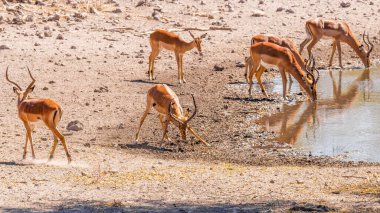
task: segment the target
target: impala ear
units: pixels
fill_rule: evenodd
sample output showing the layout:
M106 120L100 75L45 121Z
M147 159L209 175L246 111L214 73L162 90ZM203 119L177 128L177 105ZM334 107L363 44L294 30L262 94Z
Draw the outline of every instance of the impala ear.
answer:
M185 115L187 118L189 116L190 112L190 108L187 108Z
M18 93L18 88L17 87L13 87L14 94L15 93L19 94Z
M201 38L205 38L207 35L207 33L206 33L202 35L201 34Z
M30 91L32 92L34 90L35 86L34 84L31 88L30 86Z

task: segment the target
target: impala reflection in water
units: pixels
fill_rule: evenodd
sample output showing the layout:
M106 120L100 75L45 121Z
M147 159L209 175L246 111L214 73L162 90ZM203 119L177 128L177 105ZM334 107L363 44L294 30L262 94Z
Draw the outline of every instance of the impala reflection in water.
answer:
M272 130L278 132L278 137L274 141L290 143L295 148L317 155L341 156L348 160L375 162L380 162L380 119L380 66L369 70L337 71L325 71L318 83L318 101L313 103L311 102L301 102L290 104L284 104L279 112L259 119L257 123L267 130ZM281 92L281 84L273 89L277 92ZM293 93L300 89L292 87Z

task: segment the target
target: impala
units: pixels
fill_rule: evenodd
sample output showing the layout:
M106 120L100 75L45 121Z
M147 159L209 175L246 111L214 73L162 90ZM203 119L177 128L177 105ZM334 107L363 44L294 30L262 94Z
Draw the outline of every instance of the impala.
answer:
M146 109L140 121L140 124L136 136L135 140L138 141L139 136L142 125L146 117L150 111L153 106L159 113L159 119L162 126L163 132L162 143L165 139L170 140L167 134L168 132L168 126L169 122L173 124L179 128L179 131L183 140L186 140L186 131L188 130L202 143L208 146L211 146L197 135L188 124L195 116L197 112L197 108L195 100L193 94L192 97L194 105L194 113L189 117L189 108L185 114L174 91L164 84L157 84L148 90L147 97Z
M291 39L287 38L283 38L278 36L270 35L258 34L260 35L253 36L251 40L251 45L252 45L259 42L268 42L276 44L280 46L288 48L293 54L295 57L299 65L301 66L302 70L307 70L305 62L301 55L299 53L296 45ZM267 69L261 65L260 65L259 69L256 73L256 78L258 79L262 92L265 96L267 96L264 89L263 89L260 78L261 78L262 73ZM246 71L245 76L248 83L247 72L248 74L248 69L251 69L253 65L253 61L252 61L251 57L247 57L245 63L246 61ZM289 74L289 81L292 82L291 76Z
M256 72L262 61L268 64L271 64L277 66L280 72L282 78L283 88L283 97L285 100L286 92L286 85L287 81L285 73L287 72L291 75L298 81L300 85L313 100L317 100L316 88L316 84L319 78L319 71L314 68L315 63L313 57L311 60L313 65L311 69L307 68L306 72L303 71L292 52L288 48L282 47L273 43L267 42L261 42L255 44L251 46L250 50L250 54L253 62L253 67L250 71L248 78L250 84L249 89L249 94L251 95L252 84L252 80L253 76ZM258 81L262 89L264 94L267 96L261 81L258 77ZM316 79L313 74L312 70L316 70L318 75Z
M187 51L191 50L196 47L202 57L202 47L201 49L202 38L206 37L207 33L200 36L196 38L189 30L190 35L193 39L193 41L189 42L184 41L177 35L171 32L162 29L158 29L152 33L151 32L150 39L150 43L152 51L149 57L149 68L148 72L150 80L153 80L154 70L154 62L160 51L161 47L174 52L176 58L178 70L178 77L179 83L186 82L184 78L183 65L183 56Z
M365 37L365 31L363 34L363 42L367 45L367 50L365 50L364 46L360 44L357 40L346 22L342 21L331 20L316 18L307 21L305 26L307 35L307 37L300 45L300 53L302 53L304 46L308 44L307 48L309 56L311 55L311 51L314 46L321 38L326 37L331 37L334 41L332 46L332 51L329 62L329 66L331 66L334 54L337 47L339 58L339 64L341 68L343 68L341 60L341 47L340 43L341 41L348 44L356 53L360 58L362 62L367 69L370 65L370 54L373 49L373 45L369 39L368 33Z
M17 94L17 104L18 114L25 127L26 131L26 138L24 148L23 159L27 158L26 157L28 140L30 143L32 154L33 159L35 159L35 154L32 139L32 129L30 124L42 120L46 126L50 129L54 136L54 143L52 149L50 153L49 160L52 160L58 141L58 137L61 142L65 150L67 158L69 163L71 162L71 157L68 151L64 137L56 128L61 118L62 114L62 109L58 103L50 99L44 99L28 98L29 93L31 93L34 89L36 80L33 77L28 67L27 69L32 81L26 89L22 90L20 86L16 83L10 80L8 76L8 66L6 72L6 80L11 83L17 87L13 87L13 91Z

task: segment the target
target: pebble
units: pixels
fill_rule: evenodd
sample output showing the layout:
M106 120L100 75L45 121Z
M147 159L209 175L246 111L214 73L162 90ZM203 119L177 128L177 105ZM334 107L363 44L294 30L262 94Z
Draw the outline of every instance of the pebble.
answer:
M74 120L74 121L69 122L66 128L67 130L74 131L78 131L83 130L84 125L79 121L78 120Z
M62 40L64 39L62 34L58 34L57 39Z
M254 17L262 17L266 15L263 11L259 10L255 10L253 11L251 16Z
M223 71L224 69L225 68L221 65L214 65L214 71Z
M6 45L0 45L0 50L9 49L11 49Z

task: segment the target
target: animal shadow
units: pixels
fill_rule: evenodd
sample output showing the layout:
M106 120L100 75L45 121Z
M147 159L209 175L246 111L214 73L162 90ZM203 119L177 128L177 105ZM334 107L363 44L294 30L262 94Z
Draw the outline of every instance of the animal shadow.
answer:
M136 80L131 80L128 82L135 83L136 83L153 84L151 85L155 84L165 84L169 86L173 86L172 84L164 82L157 82L145 80L139 79L134 79Z
M223 97L225 101L226 100L236 101L249 102L274 102L275 100L276 99L264 98L259 98L261 99L257 98L245 97L244 98L238 97Z
M120 147L124 149L141 149L154 151L167 152L173 152L173 150L171 149L166 148L162 147L158 147L150 145L147 143L136 143L132 144L119 144L119 148Z

